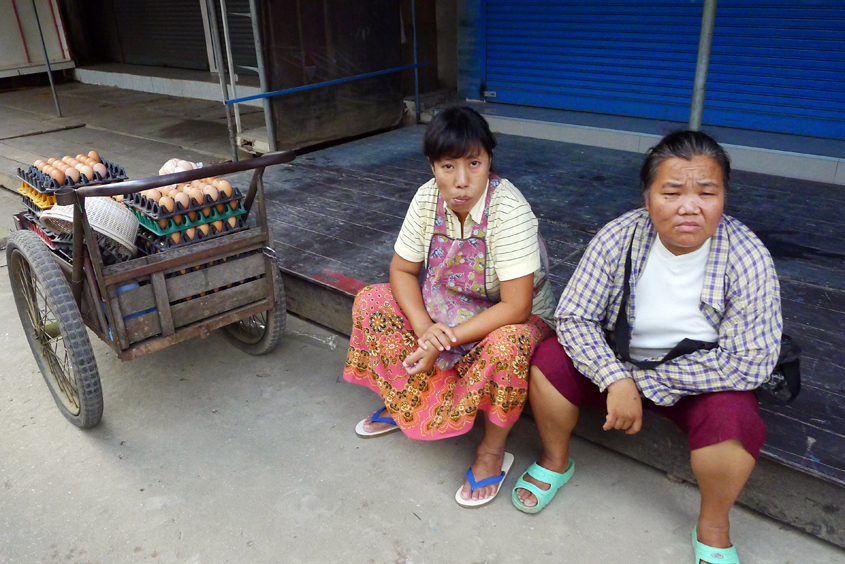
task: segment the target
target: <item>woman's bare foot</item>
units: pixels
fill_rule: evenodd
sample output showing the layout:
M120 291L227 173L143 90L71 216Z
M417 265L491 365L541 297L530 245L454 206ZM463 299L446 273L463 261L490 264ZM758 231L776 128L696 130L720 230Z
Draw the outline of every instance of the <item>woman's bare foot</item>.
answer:
M372 422L373 415L370 415L365 421L363 427L364 431L368 433L373 433L397 427L395 426L397 425L388 423L380 422ZM383 412L382 417L388 412Z
M488 449L483 446L479 446L476 458L471 468L473 475L477 483L486 478L501 475L504 458L504 447L500 450L492 450ZM461 492L461 498L465 500L483 500L491 497L496 494L502 482L482 487L472 491L468 480L465 480L463 488Z
M569 467L569 458L564 458L563 464L557 463L547 457L544 453L538 462L540 466L548 470L558 473L565 473ZM535 507L538 503L536 496L528 490L519 487L516 491L519 500L527 507ZM529 474L524 475L524 480L536 486L546 492L552 485L538 480Z

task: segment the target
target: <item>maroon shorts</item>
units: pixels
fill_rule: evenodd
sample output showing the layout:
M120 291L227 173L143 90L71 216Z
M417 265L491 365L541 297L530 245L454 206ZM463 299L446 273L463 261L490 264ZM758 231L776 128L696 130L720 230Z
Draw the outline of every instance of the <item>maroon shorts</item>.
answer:
M686 396L671 406L659 406L647 399L643 399L643 407L661 414L673 421L687 434L690 449L694 450L729 440L739 440L756 461L766 436L766 427L759 415L757 399L752 391L726 391ZM600 392L598 386L577 370L559 342L553 338L545 341L539 346L532 358L532 362L570 403L579 406L606 408L607 392Z

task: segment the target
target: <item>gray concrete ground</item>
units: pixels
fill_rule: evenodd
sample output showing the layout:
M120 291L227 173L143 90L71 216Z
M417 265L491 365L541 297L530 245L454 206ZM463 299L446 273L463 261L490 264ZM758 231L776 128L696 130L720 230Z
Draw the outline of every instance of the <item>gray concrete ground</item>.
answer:
M577 438L572 449L579 470L547 509L534 517L517 512L508 500L517 475L535 459L541 447L533 422L525 417L515 426L509 448L517 460L500 496L491 505L473 511L459 508L453 498L473 457L481 429L448 441L416 442L397 434L370 440L357 439L352 427L379 404L373 393L340 380L348 338L291 316L280 348L264 357L251 357L230 346L219 333L125 363L92 336L104 389L105 415L98 428L82 432L65 421L56 408L20 330L3 257L0 261L0 359L0 564L157 562L162 563L414 563L627 562L661 564L693 562L689 536L697 515L698 497L695 486L671 481L659 471ZM221 155L195 140L170 141L151 125L144 136L86 127L0 141L0 156L8 164L20 153L77 146L83 141L120 150L132 177L155 173L165 158ZM744 564L831 564L845 561L844 550L742 508L733 510L733 535ZM121 123L138 109L109 103L109 96L131 98L133 93L100 89L95 96L110 113L109 124ZM0 189L0 225L8 229L19 204L16 195ZM30 111L30 128L43 127L49 110ZM152 100L152 104L192 106L190 101ZM8 94L0 94L0 116L6 115ZM79 84L72 91L88 95ZM144 173L144 160L154 164Z

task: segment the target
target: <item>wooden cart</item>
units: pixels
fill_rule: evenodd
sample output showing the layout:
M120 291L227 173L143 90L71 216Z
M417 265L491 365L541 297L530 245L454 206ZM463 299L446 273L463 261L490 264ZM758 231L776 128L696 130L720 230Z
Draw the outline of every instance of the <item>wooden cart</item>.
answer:
M85 429L96 425L103 414L103 397L98 371L86 326L114 349L120 359L128 360L192 338L207 336L212 330L223 328L226 336L238 347L251 354L263 354L275 348L283 332L286 316L284 291L276 263L272 235L268 227L262 178L265 167L293 161L294 152L282 152L244 161L224 163L173 174L113 184L60 190L56 195L57 205L73 205L72 261L52 251L39 234L27 228L27 221L22 214L15 216L16 229L7 245L7 263L15 302L34 357L60 410L74 424ZM95 233L85 213L85 198L130 194L157 187L230 174L255 169L243 203L250 226L195 243L107 266L104 262Z

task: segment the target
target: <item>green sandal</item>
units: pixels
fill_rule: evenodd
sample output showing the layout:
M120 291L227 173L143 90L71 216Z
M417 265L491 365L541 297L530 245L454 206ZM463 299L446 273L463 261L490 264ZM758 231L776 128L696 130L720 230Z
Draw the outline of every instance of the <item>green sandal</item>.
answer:
M569 466L566 472L562 474L545 469L535 462L524 472L517 482L512 493L512 501L514 506L520 511L531 514L539 512L553 499L559 488L568 482L574 473L575 467L574 461L570 457L569 462ZM536 506L530 507L521 502L516 492L517 489L524 489L529 491L534 494L538 502ZM527 482L524 478L526 474L530 474L534 478L540 481L550 484L549 490L543 490L534 484Z
M730 564L740 564L736 550L734 546L727 548L717 548L711 547L702 543L698 540L697 529L697 524L692 533L692 540L695 558L695 564L701 564L701 562L709 563Z

